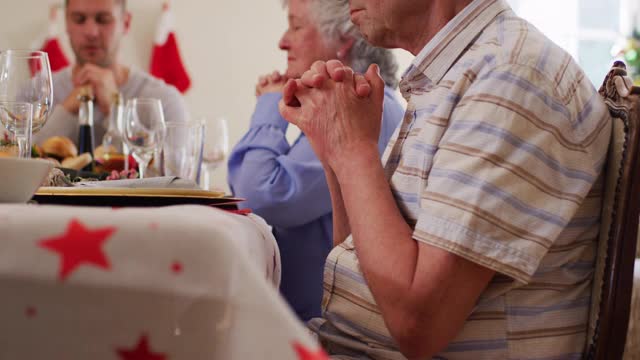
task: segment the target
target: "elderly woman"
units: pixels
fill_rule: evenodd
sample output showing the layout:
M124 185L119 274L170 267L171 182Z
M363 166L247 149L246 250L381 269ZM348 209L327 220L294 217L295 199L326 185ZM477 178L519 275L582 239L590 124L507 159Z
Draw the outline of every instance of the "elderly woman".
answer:
M288 11L289 26L280 41L279 48L287 52L288 67L285 74L274 73L260 78L256 87L257 104L248 132L235 147L229 158L229 183L234 195L248 200L243 204L267 220L272 226L281 251L282 267L281 292L302 320L320 315L324 261L332 247L332 212L330 194L321 163L314 154L307 138L303 134L291 145L285 137L288 124L279 114L278 105L286 79L300 77L317 60L339 59L359 72L364 72L371 63L378 63L386 85L382 128L378 147L381 154L395 129L403 117L403 109L393 95L397 81L395 77L397 65L390 51L370 46L350 21L348 1L302 0L284 1Z

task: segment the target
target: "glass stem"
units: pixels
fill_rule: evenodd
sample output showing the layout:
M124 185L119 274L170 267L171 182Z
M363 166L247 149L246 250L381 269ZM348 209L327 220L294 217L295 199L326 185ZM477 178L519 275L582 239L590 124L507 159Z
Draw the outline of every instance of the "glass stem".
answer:
M212 174L212 169L208 166L205 165L203 174L204 180L204 189L209 191L211 190Z
M128 173L130 167L129 158L130 153L129 148L126 144L123 144L124 162L124 170Z
M148 156L137 154L133 151L133 156L137 162L138 163L138 167L139 177L141 179L145 178L147 175L147 171L151 158Z
M17 136L16 138L18 146L18 157L21 158L31 158L31 148L29 138L26 136Z
M201 167L201 180L200 187L206 190L212 191L213 187L212 185L213 181L213 174L219 163L203 163Z
M144 179L146 175L149 162L150 161L146 161L142 160L144 161L138 161L139 173L140 176L139 177L140 179Z

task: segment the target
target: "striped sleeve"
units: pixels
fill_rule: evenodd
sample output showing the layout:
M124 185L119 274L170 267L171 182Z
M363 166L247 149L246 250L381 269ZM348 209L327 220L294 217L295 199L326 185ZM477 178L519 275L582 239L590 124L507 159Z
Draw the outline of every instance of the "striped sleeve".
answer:
M590 99L559 99L552 83L532 67L508 64L495 67L480 74L465 77L466 84L455 98L459 102L451 115L449 125L439 143L427 185L421 194L419 215L414 234L415 239L444 249L523 283L528 283L551 246L572 219L597 178L602 162L595 154L605 153L609 134L604 129L608 124L598 111L585 112Z

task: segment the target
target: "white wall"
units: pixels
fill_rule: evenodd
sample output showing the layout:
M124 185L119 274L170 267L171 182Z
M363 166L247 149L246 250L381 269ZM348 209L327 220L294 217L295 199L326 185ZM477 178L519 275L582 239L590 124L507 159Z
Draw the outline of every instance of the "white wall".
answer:
M192 116L222 117L228 118L230 128L230 143L234 144L246 130L255 104L254 89L257 76L275 70L284 70L286 63L284 53L277 48L278 41L286 26L286 15L280 4L280 0L181 0L172 2L176 23L176 31L185 63L192 77L193 85L186 97ZM0 0L6 4L11 3L10 10L0 12L0 49L33 47L46 32L48 18L50 0ZM129 7L133 15L132 30L123 43L122 62L147 70L156 22L161 11L162 0L128 0ZM216 170L215 179L217 184L226 189L226 168ZM410 63L411 55L400 51L401 70ZM59 34L64 35L63 14L59 13L58 20Z

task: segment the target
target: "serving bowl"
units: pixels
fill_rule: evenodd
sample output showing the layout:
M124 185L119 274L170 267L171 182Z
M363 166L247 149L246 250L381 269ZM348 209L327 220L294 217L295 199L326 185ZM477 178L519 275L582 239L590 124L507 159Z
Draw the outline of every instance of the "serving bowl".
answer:
M9 157L0 157L0 203L24 203L30 200L36 191L48 175L53 166L53 163L45 160L37 159L25 159Z

